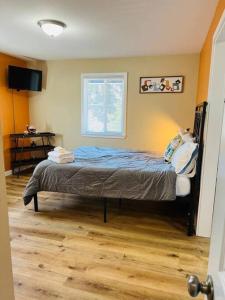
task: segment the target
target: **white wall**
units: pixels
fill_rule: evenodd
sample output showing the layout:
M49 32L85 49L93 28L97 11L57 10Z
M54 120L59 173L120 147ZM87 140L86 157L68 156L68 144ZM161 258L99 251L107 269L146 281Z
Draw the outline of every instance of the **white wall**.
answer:
M42 93L32 93L30 97L30 118L32 123L36 126L38 130L52 130L58 134L58 138L57 143L64 145L65 147L72 148L82 145L90 145L124 147L128 148L148 150L159 152L163 152L170 138L175 135L179 127L192 127L193 123L198 72L199 55L195 54L187 55L175 55L143 57L104 59L69 60L51 61L40 64L44 72L44 88L46 86ZM128 90L127 113L127 137L124 139L109 139L84 137L80 135L81 125L81 82L80 78L82 73L95 73L97 72L128 72ZM142 76L160 76L163 75L185 75L184 93L178 94L139 94L139 78ZM38 67L39 65L33 65L31 67Z

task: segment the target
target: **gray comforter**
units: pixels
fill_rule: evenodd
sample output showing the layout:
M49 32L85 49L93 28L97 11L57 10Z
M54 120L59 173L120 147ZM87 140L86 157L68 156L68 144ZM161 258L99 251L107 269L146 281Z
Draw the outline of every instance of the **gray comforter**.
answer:
M29 181L24 192L24 201L25 205L31 202L33 195L40 191L48 191L75 194L81 196L89 196L113 198L122 198L142 200L174 200L176 197L176 174L173 167L169 164L164 162L163 158L159 158L148 152L140 152L121 149L92 147L81 147L75 150L75 162L67 164L59 164L46 160L37 165L32 176Z

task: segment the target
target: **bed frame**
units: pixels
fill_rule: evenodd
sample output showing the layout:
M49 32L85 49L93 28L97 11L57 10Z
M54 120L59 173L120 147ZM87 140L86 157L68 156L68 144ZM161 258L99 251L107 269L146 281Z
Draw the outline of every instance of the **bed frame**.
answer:
M193 134L199 146L198 157L196 167L196 173L195 177L191 179L191 193L187 196L183 198L187 205L187 236L191 236L195 234L196 222L196 218L197 216L199 199L200 189L201 173L202 163L204 144L204 127L205 123L206 113L207 102L204 102L196 106L195 113L195 118L194 123ZM104 222L107 223L108 207L108 198L101 198L104 205ZM36 193L33 197L34 201L34 208L35 212L38 212L38 198ZM119 208L121 205L122 199L119 199Z
M198 153L198 157L196 167L196 175L191 180L191 193L186 198L188 206L187 211L187 235L190 236L194 235L196 232L196 223L199 203L200 187L201 179L202 165L204 146L204 132L205 122L206 116L207 102L203 102L196 106L195 113L195 118L194 123L193 134L195 138L199 148Z

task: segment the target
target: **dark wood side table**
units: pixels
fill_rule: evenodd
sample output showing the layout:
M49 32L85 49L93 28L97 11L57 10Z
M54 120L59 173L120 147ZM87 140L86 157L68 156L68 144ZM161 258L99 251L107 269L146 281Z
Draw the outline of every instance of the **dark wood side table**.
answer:
M51 137L55 137L55 133L49 132L39 132L37 133L27 134L23 133L19 133L11 134L10 137L13 143L13 147L11 149L12 158L11 162L12 170L13 174L17 174L19 176L21 173L21 167L29 166L33 167L43 160L47 159L47 153L55 148L51 143ZM24 146L24 142L20 143L25 139L30 139L35 140L33 139L39 138L41 141L40 145L33 144ZM28 158L23 157L25 153L30 153L30 157Z

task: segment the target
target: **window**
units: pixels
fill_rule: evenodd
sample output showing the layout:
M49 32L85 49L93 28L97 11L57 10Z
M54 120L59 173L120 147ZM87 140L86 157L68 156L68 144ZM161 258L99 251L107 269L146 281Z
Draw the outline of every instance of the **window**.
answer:
M126 113L126 101L127 79L127 73L114 73L106 74L100 73L98 74L83 74L81 79L82 81L82 126L81 134L84 135L102 137L125 137Z

